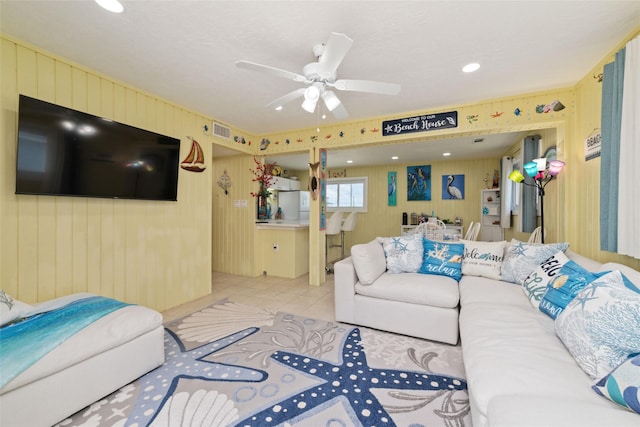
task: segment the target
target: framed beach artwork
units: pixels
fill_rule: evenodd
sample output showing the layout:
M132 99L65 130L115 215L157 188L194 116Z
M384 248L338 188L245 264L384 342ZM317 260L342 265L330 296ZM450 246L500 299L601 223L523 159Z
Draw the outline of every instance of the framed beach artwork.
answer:
M397 206L397 172L391 170L388 174L388 186L387 190L388 194L388 206Z
M453 174L449 175L442 175L442 200L464 200L464 174L458 174L456 175Z
M407 201L431 201L431 165L423 165L421 166L407 166Z

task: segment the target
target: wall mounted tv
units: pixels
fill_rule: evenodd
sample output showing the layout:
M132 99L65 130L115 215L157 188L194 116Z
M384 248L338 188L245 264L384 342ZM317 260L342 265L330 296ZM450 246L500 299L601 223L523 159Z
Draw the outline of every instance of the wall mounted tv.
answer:
M25 96L21 94L19 99L16 189L16 194L69 196L177 201L180 140L123 124Z

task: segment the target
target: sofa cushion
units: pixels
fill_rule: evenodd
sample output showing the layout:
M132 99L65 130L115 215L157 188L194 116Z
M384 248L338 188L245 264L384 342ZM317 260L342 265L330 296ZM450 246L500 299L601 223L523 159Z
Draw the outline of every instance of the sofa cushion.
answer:
M464 244L464 254L462 262L462 275L480 276L498 280L501 280L501 268L504 256L504 249L507 241L489 242L465 240L459 241Z
M570 259L561 251L559 251L541 263L524 281L522 287L525 294L533 306L533 307L538 308L541 300L547 289L547 286L560 270L563 265L567 263Z
M513 305L520 306L525 309L533 311L534 310L523 295L521 287L510 282L499 281L482 277L470 276L463 275L459 283L460 299L461 306L466 306L477 303L490 303L496 305Z
M437 275L442 275L454 278L455 280L459 280L461 276L461 267L464 250L464 244L458 243L444 243L423 238L424 251L423 262L418 273Z
M351 247L351 254L354 267L360 283L364 285L369 285L375 281L386 269L386 262L383 247L379 241L374 240L365 244L357 244Z
M501 270L502 280L508 281L522 285L524 281L540 264L558 251L566 251L569 243L535 244L521 242L513 238L510 243L505 249L505 255Z
M625 286L620 271L613 271L589 283L559 315L555 323L555 330L562 341L584 371L594 379L602 377L625 360L630 354L640 353L640 295Z
M386 265L388 273L402 273L409 272L414 273L418 271L422 265L423 253L423 245L421 235L417 234L411 234L404 236L386 238L382 239L383 247L386 258Z
M459 291L457 282L453 279L449 277L437 275L427 275L416 273L405 273L401 275L384 273L372 284L368 286L364 286L356 284L355 289L357 294L381 299L446 308L453 308L457 306L459 301Z
M628 359L608 374L592 387L598 394L609 399L618 404L634 412L640 414L640 354Z

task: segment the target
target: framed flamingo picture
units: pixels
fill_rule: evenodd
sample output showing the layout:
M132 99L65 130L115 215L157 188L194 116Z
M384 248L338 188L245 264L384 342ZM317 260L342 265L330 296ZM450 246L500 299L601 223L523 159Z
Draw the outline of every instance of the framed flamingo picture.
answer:
M458 174L456 175L453 174L449 175L442 175L442 200L464 200L464 174Z

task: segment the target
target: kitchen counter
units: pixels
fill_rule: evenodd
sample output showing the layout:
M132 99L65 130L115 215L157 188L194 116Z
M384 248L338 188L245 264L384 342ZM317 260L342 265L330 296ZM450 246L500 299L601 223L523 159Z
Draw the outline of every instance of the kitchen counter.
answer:
M256 221L256 243L254 247L255 264L256 268L255 275L265 275L289 278L297 278L309 272L309 225L307 221L291 220L271 220L267 221Z
M281 229L279 230L288 229L308 229L309 225L308 222L302 222L298 220L269 220L265 221L256 221L256 225L257 229Z

